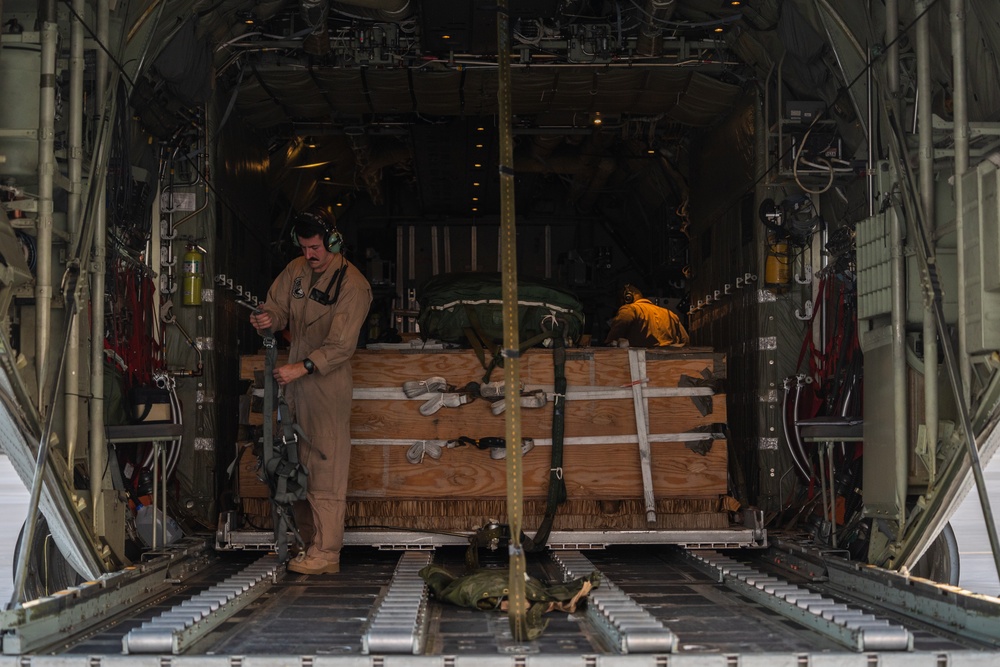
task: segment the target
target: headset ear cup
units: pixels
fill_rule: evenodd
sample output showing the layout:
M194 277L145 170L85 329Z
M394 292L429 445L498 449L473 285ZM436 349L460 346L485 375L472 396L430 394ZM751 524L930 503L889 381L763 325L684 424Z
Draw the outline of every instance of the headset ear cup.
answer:
M326 247L329 252L333 253L337 253L341 251L343 244L343 238L338 229L331 229L326 236Z

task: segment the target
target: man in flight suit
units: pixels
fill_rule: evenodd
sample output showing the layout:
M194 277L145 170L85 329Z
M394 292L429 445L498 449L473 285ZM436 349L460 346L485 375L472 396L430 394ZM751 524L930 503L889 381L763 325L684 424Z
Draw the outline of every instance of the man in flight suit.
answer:
M295 421L309 440L299 443L299 456L308 473L307 499L310 506L314 533L309 547L287 566L290 571L307 575L339 572L339 559L343 538L350 454L350 422L353 385L350 359L357 345L359 332L366 319L372 299L371 288L364 275L341 254L343 241L332 216L322 209L299 214L294 220L293 237L303 255L291 261L273 283L259 312L250 316L251 323L259 330L278 331L288 327L291 339L287 364L275 368L273 374L284 393Z
M610 325L610 330L605 340L606 344L618 345L621 339L627 340L629 347L645 347L645 348L688 345L689 336L676 314L665 308L658 306L643 296L640 290L633 285L625 284L622 295L622 303Z

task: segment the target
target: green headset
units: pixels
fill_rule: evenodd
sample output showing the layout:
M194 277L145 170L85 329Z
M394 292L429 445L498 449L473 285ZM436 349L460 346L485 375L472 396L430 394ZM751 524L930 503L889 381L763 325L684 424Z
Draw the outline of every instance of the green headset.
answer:
M292 241L296 247L300 247L298 230L301 223L312 223L322 228L323 243L326 249L333 254L341 251L343 246L343 237L337 228L334 220L329 213L321 209L303 212L296 216L296 220L292 227L291 234Z

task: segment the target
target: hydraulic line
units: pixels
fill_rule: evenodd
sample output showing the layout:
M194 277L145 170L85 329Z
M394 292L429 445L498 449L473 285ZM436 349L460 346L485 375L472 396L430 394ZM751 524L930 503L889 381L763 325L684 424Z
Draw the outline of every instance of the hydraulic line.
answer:
M797 378L793 410L792 430L794 443L801 457L801 460L807 463L809 462L809 457L802 442L797 422L799 418L799 407L802 389L805 385L812 382L812 378L804 375L799 375Z
M790 377L785 379L783 387L782 420L782 424L787 447L797 470L805 481L810 478L808 469L801 461L794 445L788 423L788 408L790 388L792 379Z

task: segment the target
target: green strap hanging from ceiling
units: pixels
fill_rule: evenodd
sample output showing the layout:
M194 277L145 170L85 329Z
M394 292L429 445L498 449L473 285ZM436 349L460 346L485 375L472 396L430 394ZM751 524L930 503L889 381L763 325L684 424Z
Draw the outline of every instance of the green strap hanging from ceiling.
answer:
M498 95L499 119L499 174L501 203L501 269L502 275L504 380L507 387L520 387L519 366L519 337L514 183L512 130L510 42L508 0L499 0L497 6ZM507 506L510 531L509 582L509 616L512 635L515 641L524 641L528 638L526 587L526 559L521 541L523 516L523 473L521 447L513 446L507 450ZM521 443L520 412L519 401L508 401L506 413L506 442Z

